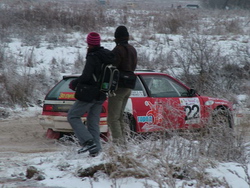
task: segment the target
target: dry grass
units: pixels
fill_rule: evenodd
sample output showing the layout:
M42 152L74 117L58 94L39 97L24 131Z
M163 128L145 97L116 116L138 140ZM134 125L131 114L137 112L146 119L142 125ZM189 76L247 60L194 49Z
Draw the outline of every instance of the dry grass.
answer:
M209 134L201 136L196 133L188 132L180 134L176 132L168 132L169 136L167 138L165 134L152 134L145 137L138 136L134 138L129 138L125 148L108 143L104 146L105 159L108 161L110 171L108 173L110 177L116 179L124 177L146 178L155 181L159 187L176 187L177 180L183 180L183 184L189 184L191 180L195 180L198 187L205 186L207 187L222 186L228 187L229 185L226 181L213 178L208 174L204 173L206 168L210 167L213 168L216 166L218 161L236 161L240 163L244 166L245 163L243 141L240 139L241 135L235 135L228 129L214 129L210 129Z
M79 177L88 177L95 178L98 174L103 173L113 181L115 186L116 181L121 178L130 177L154 181L158 187L175 187L180 186L180 181L182 181L182 186L207 187L230 187L230 182L227 182L225 179L214 177L205 170L209 168L217 168L221 162L236 162L241 166L247 177L245 180L250 186L248 168L247 147L246 140L244 140L246 131L239 130L237 126L234 130L221 124L210 122L204 132L196 132L189 130L180 132L167 130L160 133L153 133L145 135L139 134L133 134L133 137L127 134L125 146L114 145L111 141L103 143L103 163L86 168L79 167L76 171ZM80 147L75 136L71 137L65 137L64 144ZM150 187L146 180L145 187ZM235 172L229 170L228 173L234 174ZM72 155L72 151L68 152Z
M133 134L132 138L130 133L128 134L126 146L118 146L111 143L106 143L104 146L104 157L106 160L109 171L102 169L110 178L117 179L125 177L145 178L155 181L159 187L176 187L179 180L183 181L182 186L187 185L193 185L197 187L230 187L230 183L223 179L216 178L207 173L205 173L207 168L216 168L219 162L237 162L241 165L248 178L249 176L247 165L248 162L247 151L248 146L246 145L247 141L244 139L249 137L249 135L244 135L250 131L238 129L245 125L243 124L233 129L228 127L227 122L224 121L224 117L218 116L216 121L210 121L202 131L198 131L188 130L179 132L167 129L163 133ZM245 181L250 185L249 179Z

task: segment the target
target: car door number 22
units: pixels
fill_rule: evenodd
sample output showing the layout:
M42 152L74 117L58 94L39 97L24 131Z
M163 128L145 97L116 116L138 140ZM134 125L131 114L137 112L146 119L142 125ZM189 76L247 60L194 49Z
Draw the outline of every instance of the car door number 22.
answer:
M186 113L185 120L189 120L199 118L200 107L196 104L188 106L185 106L184 110Z

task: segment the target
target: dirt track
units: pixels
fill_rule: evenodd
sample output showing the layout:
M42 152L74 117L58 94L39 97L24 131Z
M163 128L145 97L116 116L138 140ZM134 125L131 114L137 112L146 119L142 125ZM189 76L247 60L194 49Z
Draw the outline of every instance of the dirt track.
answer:
M30 153L47 152L56 151L60 150L60 145L56 144L56 140L51 139L47 139L45 136L46 130L43 129L41 125L40 126L37 117L27 117L25 118L21 117L17 119L5 120L0 120L0 141L1 145L0 150L0 154L4 152L9 152ZM244 128L240 128L240 131L236 126L236 129L244 134L246 141L250 141L250 126L244 126Z
M45 136L46 130L45 130L39 125L38 120L36 117L30 117L28 118L23 118L12 120L0 120L0 144L1 142L0 152L11 152L30 153L43 152L54 151L58 150L58 146L59 145L55 144L55 140L47 139Z
M21 118L8 120L0 120L0 176L0 187L16 188L17 187L25 187L29 188L41 186L39 182L35 180L31 179L25 179L25 176L15 175L25 171L21 169L22 167L26 168L26 160L31 159L35 156L46 156L48 152L60 151L61 149L60 145L58 145L56 140L48 139L45 136L46 131L39 125L37 117L31 117L25 118ZM20 167L20 169L12 172L12 175L9 175L11 169L16 169L16 167ZM4 173L7 168L8 173L6 174Z

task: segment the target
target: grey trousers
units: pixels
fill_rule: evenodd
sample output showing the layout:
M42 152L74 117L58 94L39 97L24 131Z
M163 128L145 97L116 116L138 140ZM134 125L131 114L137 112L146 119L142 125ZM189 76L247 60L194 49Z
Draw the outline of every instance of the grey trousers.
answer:
M69 111L67 117L68 121L73 129L75 134L79 140L80 144L84 144L88 140L92 139L96 142L97 148L100 152L101 148L100 137L100 130L99 126L100 118L100 114L102 109L102 105L104 101L95 101L91 103L79 101L77 100L73 105ZM87 118L87 125L84 125L81 119L81 117L86 113L88 113Z
M112 96L108 98L108 125L111 131L112 136L114 144L115 143L125 145L125 136L124 129L125 127L123 115L128 99L131 93L131 89L127 88L117 88L119 89L115 92L116 94L116 96Z

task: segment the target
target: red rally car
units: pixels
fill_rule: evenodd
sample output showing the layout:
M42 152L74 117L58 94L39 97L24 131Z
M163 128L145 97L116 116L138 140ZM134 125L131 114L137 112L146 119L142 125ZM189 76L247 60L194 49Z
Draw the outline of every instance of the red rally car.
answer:
M132 92L130 97L126 106L124 117L128 118L130 123L129 127L133 131L138 133L145 132L163 131L167 129L188 129L201 128L209 124L213 123L217 125L222 124L232 128L233 126L232 103L226 100L204 96L200 96L195 90L191 89L176 79L167 74L151 71L138 71L135 72L137 76L137 80L135 88ZM53 87L46 96L44 102L42 114L39 117L39 122L47 131L47 137L52 138L59 138L62 133L73 131L70 125L67 121L67 113L71 106L75 100L73 91L68 88L70 81L80 75L73 75L69 76L64 76L62 80ZM101 133L108 133L107 118L107 101L104 102L100 118L100 129ZM82 117L82 121L86 123L86 116Z

